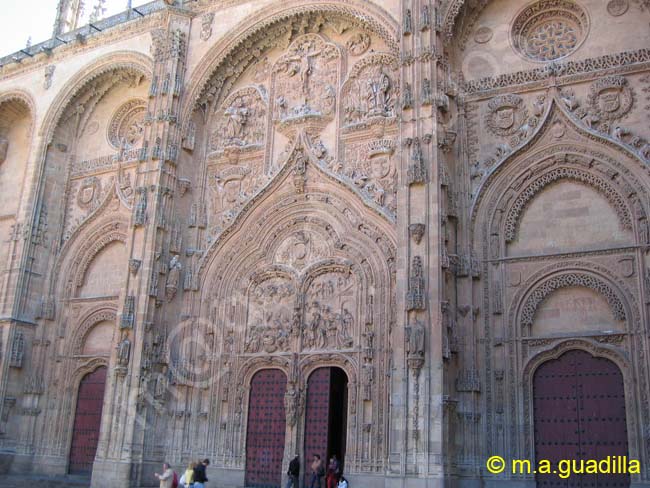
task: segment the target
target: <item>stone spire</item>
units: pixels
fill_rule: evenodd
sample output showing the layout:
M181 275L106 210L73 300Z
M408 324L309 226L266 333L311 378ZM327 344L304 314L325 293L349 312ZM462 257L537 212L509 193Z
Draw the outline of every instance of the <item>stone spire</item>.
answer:
M76 29L83 9L83 0L59 0L57 7L56 17L53 32L53 37Z

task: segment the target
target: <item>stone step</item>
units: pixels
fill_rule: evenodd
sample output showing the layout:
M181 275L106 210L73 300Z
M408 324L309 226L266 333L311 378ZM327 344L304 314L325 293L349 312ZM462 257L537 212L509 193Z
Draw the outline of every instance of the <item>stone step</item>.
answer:
M86 476L74 476L76 475L60 476L28 475L0 475L0 488L32 487L36 488L89 488L90 484L90 477Z

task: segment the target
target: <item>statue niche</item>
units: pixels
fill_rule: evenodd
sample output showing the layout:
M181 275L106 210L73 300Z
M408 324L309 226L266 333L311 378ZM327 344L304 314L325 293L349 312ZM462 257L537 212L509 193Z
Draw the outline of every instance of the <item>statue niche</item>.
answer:
M266 114L266 102L261 92L256 87L248 87L236 91L227 98L218 110L218 116L215 130L211 133L210 142L210 149L218 154L210 155L217 158L226 150L247 151L253 151L261 149L264 141Z
M282 277L273 277L252 286L249 292L247 334L244 349L246 353L258 353L263 351L267 353L281 352L289 350L289 343L293 312L293 305L295 297L295 286L290 280Z
M273 119L280 130L307 122L323 126L332 119L335 109L341 58L341 54L337 46L327 42L319 34L307 34L299 37L291 43L286 53L279 58L273 67L272 91Z
M318 276L310 284L305 297L305 309L303 329L303 349L343 349L352 347L353 343L352 334L354 334L356 306L357 302L355 280L353 275L336 272L330 272Z
M388 120L394 123L396 115L396 104L399 99L399 65L396 58L390 54L373 53L358 61L352 68L348 79L343 86L342 94L343 106L342 115L344 119L342 125L347 129L357 129L378 123L384 123Z

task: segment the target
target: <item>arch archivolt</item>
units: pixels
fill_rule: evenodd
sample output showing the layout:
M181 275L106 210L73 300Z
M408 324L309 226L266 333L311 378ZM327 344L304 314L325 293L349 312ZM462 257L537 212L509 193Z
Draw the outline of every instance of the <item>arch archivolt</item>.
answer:
M520 285L510 301L508 318L510 325L510 338L514 339L524 337L532 325L536 311L540 304L554 291L564 287L577 286L589 288L599 293L605 297L615 318L626 322L628 331L634 331L640 324L640 317L636 301L623 280L605 266L593 262L564 260L556 262L540 269L534 273Z
M121 242L126 245L129 225L127 217L118 213L106 218L100 218L98 222L89 222L78 230L74 237L68 240L62 250L53 269L53 274L56 278L53 291L59 296L68 298L72 297L78 288L83 285L87 271L94 258L108 245L114 242ZM127 263L122 263L125 267ZM66 271L61 274L61 270Z
M117 315L117 308L113 305L108 306L103 306L100 308L96 308L85 314L73 334L73 338L70 342L72 355L77 356L81 355L85 341L90 331L99 323L105 321L116 323Z

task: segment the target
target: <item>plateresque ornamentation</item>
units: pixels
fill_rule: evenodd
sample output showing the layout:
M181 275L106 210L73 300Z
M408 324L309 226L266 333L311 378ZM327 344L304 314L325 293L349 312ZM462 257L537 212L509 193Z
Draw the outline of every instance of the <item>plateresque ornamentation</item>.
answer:
M530 5L519 14L514 21L511 33L513 45L517 51L525 57L537 61L552 61L566 56L574 52L585 39L589 29L589 19L585 11L575 3L567 0L544 0Z

